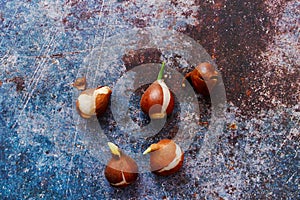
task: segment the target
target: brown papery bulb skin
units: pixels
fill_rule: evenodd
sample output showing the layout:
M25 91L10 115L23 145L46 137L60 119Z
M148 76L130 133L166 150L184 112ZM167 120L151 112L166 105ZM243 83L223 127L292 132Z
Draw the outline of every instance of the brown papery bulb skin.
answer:
M73 84L72 83L73 87L75 87L79 90L85 90L87 85L86 78L87 77L81 77L77 78Z
M212 64L211 64L207 62L203 62L205 63L200 63L194 70L186 75L185 78L191 81L191 83L196 92L205 96L210 96L209 91L213 89L216 85L218 81L218 78L219 74L215 69Z
M163 90L161 86L158 82L157 80L150 85L142 96L140 103L142 111L150 116L155 113L160 113L163 103ZM174 108L174 97L170 90L169 92L170 94L170 100L166 110L166 114L169 115L171 114ZM151 114L150 112L151 110Z
M100 116L101 115L105 112L108 106L110 97L112 92L110 89L109 92L106 94L98 94L96 97L96 115Z
M159 170L153 171L152 172L157 175L162 176L168 176L177 172L178 171L179 171L183 164L184 158L184 154L182 154L181 157L180 161L176 167L172 168L172 169L160 172Z

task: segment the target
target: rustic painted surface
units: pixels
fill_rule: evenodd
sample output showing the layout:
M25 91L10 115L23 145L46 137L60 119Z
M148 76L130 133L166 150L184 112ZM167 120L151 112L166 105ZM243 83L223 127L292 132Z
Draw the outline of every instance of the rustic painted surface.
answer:
M245 1L226 1L222 0L202 1L198 0L192 1L174 0L166 2L158 0L137 1L133 0L110 0L96 1L72 0L40 1L30 0L25 2L1 0L0 5L0 164L0 199L37 199L41 198L88 199L120 198L144 199L300 199L299 163L300 159L299 98L299 61L300 1L271 0ZM201 125L194 136L193 141L185 152L185 161L182 170L178 173L169 177L159 177L147 172L141 173L137 182L125 190L112 188L104 178L103 173L105 165L101 159L101 151L106 148L89 142L95 140L102 144L97 135L87 135L82 128L78 128L74 102L77 92L71 85L78 77L86 76L88 86L107 85L112 87L126 70L120 51L126 51L129 47L138 46L131 37L127 46L124 37L121 42L115 38L130 30L138 30L149 27L165 28L189 36L206 50L220 70L226 90L227 103L225 114L220 120L223 124L215 144L209 153L204 152L204 139L209 132L208 128L211 123L209 103L199 96L200 119ZM100 124L106 135L106 140L113 140L127 151L138 152L148 145L127 133L125 127L118 127L109 109L103 118L99 119ZM171 63L174 69L182 73L192 69L185 57L176 54L177 49L168 49L167 53L160 58ZM138 110L139 90L131 97L130 112L131 118L139 125L147 124L147 118ZM169 138L176 134L176 114L168 123ZM94 60L91 55L102 54ZM158 37L164 33L157 32ZM156 139L150 138L149 143Z

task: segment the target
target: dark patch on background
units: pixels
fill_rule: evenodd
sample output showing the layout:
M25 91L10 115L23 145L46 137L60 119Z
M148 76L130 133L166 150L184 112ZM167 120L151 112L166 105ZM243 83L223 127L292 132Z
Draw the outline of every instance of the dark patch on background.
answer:
M65 6L70 6L70 11L62 20L63 26L64 24L65 29L69 30L67 29L74 30L72 29L81 30L82 28L82 23L87 22L89 19L94 18L100 13L103 2L101 1L89 1L91 2L76 0L68 0L65 2ZM90 7L89 9L89 5L94 5L92 10Z
M145 48L147 49L130 50L125 54L122 56L122 60L127 70L129 70L139 65L149 63L160 63L162 62L161 59L162 52L158 49L154 48Z
M16 91L19 92L24 90L25 86L25 82L23 77L21 77L15 76L17 77L13 77L13 78L8 80L8 82L12 82L16 84Z
M273 22L273 17L268 14L265 2L261 0L252 2L239 0L234 2L221 0L215 1L215 4L211 4L206 1L195 1L199 7L197 19L199 20L199 25L195 26L188 25L184 33L190 36L201 44L215 60L222 74L226 90L228 102L232 102L241 109L244 114L248 114L263 109L268 108L269 101L260 102L257 94L253 93L250 88L251 84L258 88L262 87L262 81L258 81L255 76L259 76L266 71L259 57L260 53L265 51L269 43L271 43L276 32Z

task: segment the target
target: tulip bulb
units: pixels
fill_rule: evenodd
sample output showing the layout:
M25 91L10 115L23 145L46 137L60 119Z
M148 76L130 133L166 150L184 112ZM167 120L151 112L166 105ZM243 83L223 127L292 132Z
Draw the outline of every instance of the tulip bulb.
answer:
M205 63L200 63L196 68L185 76L185 79L188 79L191 83L196 92L205 96L209 96L209 91L211 91L216 85L218 81L218 78L219 74L215 69L212 64L211 64L207 62L203 62Z
M166 63L163 63L158 76L157 80L150 85L147 89L142 96L140 103L141 108L143 112L147 114L153 119L159 119L163 118L167 115L171 114L174 108L174 98L168 87L165 83L162 78L164 70L165 64Z
M125 187L137 180L138 174L138 167L136 163L132 158L125 154L114 144L110 142L108 144L112 154L112 157L108 162L105 169L104 174L106 178L111 185L115 187Z
M89 118L96 115L100 115L104 113L109 103L109 99L112 92L110 88L107 86L103 86L105 87L101 87L90 89L84 90L79 96L76 102L76 106L77 110L81 117L85 118Z
M151 153L150 154L150 167L152 172L158 175L165 176L172 174L176 172L182 167L184 158L184 154L179 145L174 142L174 141L168 139L164 139L155 144L150 145L150 147L145 150L143 154Z

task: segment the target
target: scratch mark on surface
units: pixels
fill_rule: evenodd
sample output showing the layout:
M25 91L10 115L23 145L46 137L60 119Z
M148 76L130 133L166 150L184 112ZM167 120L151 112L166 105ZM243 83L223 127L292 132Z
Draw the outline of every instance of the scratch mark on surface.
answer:
M20 112L16 118L16 120L12 127L12 129L14 129L18 123L20 118L24 112L25 109L32 96L32 95L41 79L44 77L44 73L43 73L46 67L44 65L46 61L46 59L43 59L41 63L37 66L32 76L32 78L29 85L28 90L30 90L30 91L24 94L21 99L24 99L24 103L22 108ZM48 46L44 43L42 48L44 48L45 45L46 47L45 51L47 56L49 53L51 49L52 43L56 37L56 34L54 34L52 38L50 40L48 44ZM38 59L35 59L35 64L36 64ZM48 34L51 35L51 32Z
M296 173L295 171L289 179L288 179L286 183L289 183L295 175Z
M100 52L102 52L105 41L107 37L108 30L106 27L105 29L102 40L100 48ZM92 80L93 80L92 83L92 85L94 85L96 78L98 75L98 71L97 69L96 74L92 72L91 72L94 76ZM101 61L101 56L99 56L97 64L98 67ZM111 1L108 5L109 7L109 11L107 12L110 12L111 8L111 3L112 5ZM107 23L108 24L110 24L110 18L108 18ZM103 10L104 6L101 7L101 13ZM99 19L98 24L100 24L100 16ZM94 43L93 46L93 50L91 51L94 51ZM87 74L89 72L88 70Z

